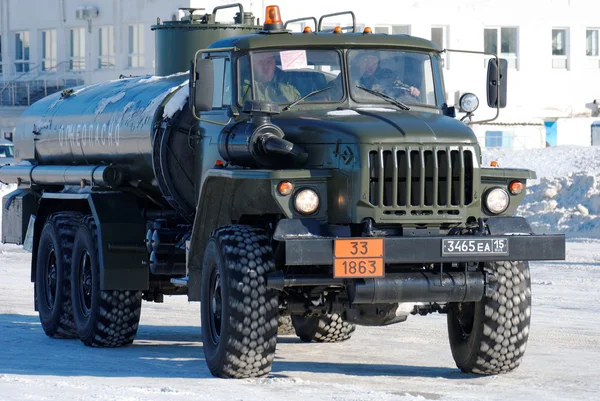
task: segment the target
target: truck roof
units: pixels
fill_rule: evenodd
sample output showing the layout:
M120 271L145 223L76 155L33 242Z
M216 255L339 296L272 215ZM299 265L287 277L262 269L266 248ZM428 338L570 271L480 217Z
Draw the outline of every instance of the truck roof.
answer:
M316 46L340 48L345 47L384 47L411 48L417 50L438 52L442 50L434 43L428 40L404 34L397 34L393 35L383 34L343 33L338 34L321 32L317 33L290 33L272 32L266 33L260 32L258 33L226 38L217 41L210 45L210 48L222 48L235 47L241 51L260 49L291 47L312 47Z

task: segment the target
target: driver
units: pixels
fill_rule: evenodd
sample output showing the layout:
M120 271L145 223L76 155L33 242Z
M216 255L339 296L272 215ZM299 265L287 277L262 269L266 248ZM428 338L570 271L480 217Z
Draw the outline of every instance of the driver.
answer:
M285 82L281 82L277 79L275 58L272 52L253 53L252 60L256 93L253 99L258 100L277 102L294 102L300 98L300 92L292 85ZM242 99L244 102L251 99L252 86L248 74L245 75L248 77L243 80L242 89Z
M392 70L379 67L379 57L377 52L358 52L355 57L354 62L354 68L353 75L358 68L360 78L356 84L376 91L385 93L397 88L408 94L413 98L419 97L421 91L417 88L403 83Z

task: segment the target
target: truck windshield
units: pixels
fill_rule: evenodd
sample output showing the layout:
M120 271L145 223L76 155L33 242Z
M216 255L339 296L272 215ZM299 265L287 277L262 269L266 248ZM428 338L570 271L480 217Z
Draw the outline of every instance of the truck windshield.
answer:
M367 49L369 50L348 50L348 57L350 81L350 92L353 99L358 102L367 103L380 103L386 101L379 97L359 88L361 87L386 94L403 103L436 106L436 101L431 57L429 54L404 51Z
M332 86L333 88L311 96L303 101L307 103L339 102L343 96L340 55L336 50L286 50L284 51L276 51L254 52L251 57L247 55L241 57L239 62L240 74L240 88L239 95L241 104L248 100L263 100L281 103L289 104L314 91ZM252 76L254 80L254 89L251 83L250 68L252 62Z

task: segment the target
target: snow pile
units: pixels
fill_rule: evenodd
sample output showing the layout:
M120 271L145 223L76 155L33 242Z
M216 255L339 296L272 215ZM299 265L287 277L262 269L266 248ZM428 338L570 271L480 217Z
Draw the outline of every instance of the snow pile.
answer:
M126 92L121 92L111 97L102 99L98 104L98 105L94 113L97 116L102 113L109 104L118 102L120 100L126 95Z
M177 87L185 90L179 90L168 102L164 109L163 118L170 118L178 111L182 110L186 103L189 96L189 91L184 88L189 85L189 80L187 80Z
M170 75L164 76L151 76L147 78L142 79L136 82L136 84L149 83L151 83L166 79L168 79L182 76L187 75L189 75L189 69L188 71L175 73Z
M537 233L563 233L575 236L600 237L600 183L598 179L600 175L600 147L553 147L551 148L521 150L501 149L483 149L483 165L487 166L493 160L498 161L500 167L509 168L526 168L536 171L538 179L528 181L527 193L523 202L517 211L517 215L525 217Z

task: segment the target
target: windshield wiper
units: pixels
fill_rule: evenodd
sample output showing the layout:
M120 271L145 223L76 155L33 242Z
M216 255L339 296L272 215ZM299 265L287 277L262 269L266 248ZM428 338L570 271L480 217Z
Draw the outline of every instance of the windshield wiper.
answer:
M360 85L356 85L356 87L365 91L381 98L396 106L402 110L410 110L410 107L392 97L381 92L369 89Z
M334 88L334 86L331 86L324 88L313 91L304 96L290 104L282 109L282 111L286 111L290 109L297 104L314 95L330 89Z

